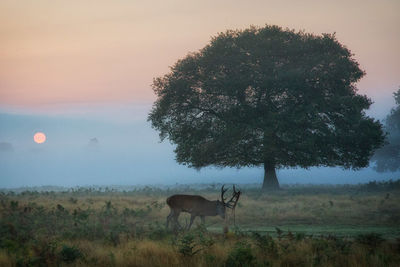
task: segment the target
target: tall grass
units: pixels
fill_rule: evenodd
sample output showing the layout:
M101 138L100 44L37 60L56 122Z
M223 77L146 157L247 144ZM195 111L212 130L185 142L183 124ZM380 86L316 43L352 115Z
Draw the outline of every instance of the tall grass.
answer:
M300 187L287 187L279 192L264 194L250 187L242 186L243 193L236 211L236 228L231 225L229 233L223 233L224 221L218 217L206 217L206 227L196 224L192 232L172 233L164 227L169 210L164 201L169 195L180 192L202 195L209 199L217 199L220 193L218 186L167 188L163 189L147 187L128 191L109 189L81 188L64 191L42 191L0 192L0 266L284 266L397 266L400 261L400 191L395 182L367 185L335 187L320 186ZM185 226L188 216L181 215L181 224Z

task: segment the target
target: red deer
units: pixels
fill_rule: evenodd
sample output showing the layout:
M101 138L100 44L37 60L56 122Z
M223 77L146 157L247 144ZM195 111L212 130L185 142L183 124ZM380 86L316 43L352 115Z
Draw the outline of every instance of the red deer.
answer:
M176 225L179 226L178 219L181 212L186 212L191 214L190 224L188 228L189 230L194 220L199 215L203 224L205 223L205 216L214 216L219 215L225 220L225 212L226 208L234 209L240 196L241 192L236 190L235 186L233 186L233 194L231 199L227 202L225 202L224 195L228 189L224 189L224 186L222 186L221 191L221 200L210 201L201 196L197 195L179 195L179 194L168 197L166 201L171 210L167 218L166 228L168 228L170 220L173 220Z

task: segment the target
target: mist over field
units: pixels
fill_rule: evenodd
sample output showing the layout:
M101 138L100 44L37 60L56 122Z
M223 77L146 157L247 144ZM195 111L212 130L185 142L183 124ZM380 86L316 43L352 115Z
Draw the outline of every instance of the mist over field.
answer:
M0 266L103 266L200 267L271 266L372 266L398 267L400 262L400 35L400 0L376 1L207 1L125 1L52 1L46 0L24 1L0 0Z
M197 171L176 163L172 145L167 141L159 143L158 132L151 128L146 118L156 97L151 87L153 78L166 74L174 63L189 53L197 51L210 41L210 37L227 30L244 29L250 26L274 25L318 35L336 33L337 40L349 49L366 75L356 84L360 94L369 97L374 102L366 114L381 121L386 117L395 103L392 94L398 88L399 66L398 1L377 2L353 1L345 4L333 2L307 1L303 3L258 1L250 5L241 1L201 2L175 1L171 2L99 1L95 5L90 1L78 1L67 5L41 0L33 2L23 1L24 8L14 1L3 0L0 4L0 30L2 37L0 63L0 187L51 185L73 186L77 185L206 183L211 182L262 183L263 168L224 169L208 168ZM339 168L310 168L310 170L294 169L277 170L280 183L353 183L399 178L399 173L379 174L368 168L358 171L343 171ZM47 134L47 142L35 145L32 137L37 130Z
M0 188L7 188L30 186L54 185L61 186L110 185L133 185L209 183L262 183L263 168L204 168L199 171L179 164L175 161L174 148L168 141L160 142L157 132L150 127L150 123L146 121L146 115L150 107L144 105L134 108L120 109L100 109L74 114L60 114L46 115L36 114L28 115L4 113L0 114L0 150ZM282 184L302 183L329 184L363 183L373 180L382 180L395 179L399 178L399 173L378 173L369 168L358 171L343 170L339 168L312 168L305 170L299 169L283 169L278 171L278 176ZM42 144L36 144L33 140L33 134L38 131L43 131L47 136L46 142Z

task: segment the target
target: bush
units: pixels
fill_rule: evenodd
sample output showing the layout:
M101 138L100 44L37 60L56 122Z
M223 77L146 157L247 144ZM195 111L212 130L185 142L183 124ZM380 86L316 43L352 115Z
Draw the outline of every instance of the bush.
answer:
M78 200L76 198L70 197L69 200L70 203L77 204Z
M198 243L202 248L203 249L208 249L212 247L214 245L215 241L212 236L207 230L207 229L204 224L201 224L197 226L194 232L196 239Z
M38 240L34 240L32 243L31 247L34 253L33 257L29 258L29 264L27 265L40 266L47 266L55 264L57 260L57 254L56 252L57 248L57 244L58 243L53 240L44 239L40 239Z
M245 242L238 242L228 255L228 258L226 262L226 266L233 267L238 266L243 267L250 266L254 266L255 256L254 258L250 244L249 244Z
M79 259L83 258L83 255L81 251L77 248L73 246L64 245L61 250L60 252L60 256L61 260L67 263L71 263Z
M295 235L295 239L296 241L300 241L304 240L306 236L305 233L296 233Z
M108 241L114 246L116 246L120 244L120 239L119 232L117 231L110 231L108 234L107 238L105 239Z
M150 225L149 228L148 238L152 240L160 240L164 239L170 235L169 231L163 227L158 223L154 224L156 225Z
M196 242L195 237L192 233L187 233L189 234L185 234L178 242L178 250L183 256L187 256L191 257L198 253L201 249Z
M187 233L180 238L177 243L178 250L182 255L187 256L192 256L203 250L203 251L207 251L209 249L214 245L215 241L203 225L201 225L192 231Z
M242 237L246 236L246 234L240 227L236 226L234 226L232 230L235 236L239 238Z
M207 266L211 266L215 265L216 261L216 256L214 255L209 254L205 254L204 257L205 261Z
M361 244L369 248L371 252L375 251L384 240L385 242L385 240L380 234L376 233L369 233L367 234L361 234L356 237L356 241Z
M18 209L19 203L18 201L11 201L10 204L10 208L12 211L16 211Z
M278 254L278 249L276 244L274 240L268 235L260 235L259 233L255 232L252 233L252 238L254 239L256 244L261 250L264 254L268 254L274 257L276 257Z

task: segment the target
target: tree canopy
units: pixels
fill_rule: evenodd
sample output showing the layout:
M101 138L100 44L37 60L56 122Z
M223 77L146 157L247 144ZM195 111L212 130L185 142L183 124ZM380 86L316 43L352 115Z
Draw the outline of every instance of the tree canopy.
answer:
M391 110L390 114L386 117L385 124L385 130L387 133L387 141L384 147L376 151L376 152L372 159L376 164L374 167L376 171L380 172L384 172L389 171L394 172L400 169L400 87L397 92L394 93L395 103L396 101L396 106Z
M153 86L157 98L149 115L148 119L159 133L162 140L168 138L175 146L176 160L191 167L200 168L211 165L225 167L264 166L265 172L263 188L279 187L274 169L285 167L338 166L355 169L367 166L373 153L384 141L380 122L365 115L365 111L371 104L371 100L364 95L357 94L356 83L364 74L348 49L338 42L334 34L315 35L268 25L264 27L253 27L243 30L230 30L213 37L210 43L197 52L191 53L174 64L168 74L154 79Z

